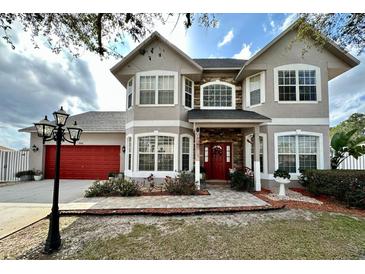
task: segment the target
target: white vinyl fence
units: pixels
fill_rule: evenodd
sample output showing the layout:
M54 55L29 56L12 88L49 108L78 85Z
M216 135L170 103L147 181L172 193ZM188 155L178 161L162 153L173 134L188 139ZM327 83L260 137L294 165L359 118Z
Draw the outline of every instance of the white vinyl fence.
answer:
M340 164L339 169L343 169L360 170L365 170L365 154L357 159L351 156L347 158Z
M0 181L16 181L17 179L15 176L16 172L21 171L28 170L29 168L29 151L0 151Z

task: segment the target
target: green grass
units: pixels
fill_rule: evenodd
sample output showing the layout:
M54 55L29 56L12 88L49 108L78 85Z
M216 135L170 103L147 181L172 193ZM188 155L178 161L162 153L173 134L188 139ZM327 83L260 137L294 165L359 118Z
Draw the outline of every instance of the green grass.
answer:
M339 215L317 214L318 218L309 221L304 219L288 220L278 220L256 223L243 226L232 226L210 223L199 219L193 224L182 220L172 221L167 221L164 227L152 225L135 224L130 233L103 240L97 240L90 243L76 255L76 259L356 259L365 255L365 220Z

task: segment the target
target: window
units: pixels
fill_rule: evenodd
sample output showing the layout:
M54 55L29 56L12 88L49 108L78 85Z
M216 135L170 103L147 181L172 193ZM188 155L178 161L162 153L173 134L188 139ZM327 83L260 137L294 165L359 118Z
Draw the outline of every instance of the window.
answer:
M226 162L231 162L231 149L230 145L227 145L226 148Z
M260 73L250 76L246 78L246 106L248 107L258 105L265 102L265 72L260 72Z
M145 136L138 138L138 149L139 153L138 158L139 158L138 167L140 171L174 171L174 137L166 136ZM157 143L157 148L155 147Z
M296 101L296 71L294 70L281 70L278 72L279 88L279 100L282 101Z
M299 90L300 100L303 101L316 101L316 71L314 70L299 70L298 74L299 76Z
M140 137L139 140L139 170L148 171L154 171L155 169L155 151L156 137L154 136L148 136L144 137Z
M209 152L209 148L210 147L206 146L204 148L204 162L208 162L209 157L208 159L209 154L208 156Z
M174 76L159 76L158 79L158 104L173 104L174 102Z
M151 71L137 74L137 85L139 89L139 105L169 105L178 104L175 100L176 95L177 91L177 73L173 72L161 71Z
M190 170L190 141L189 137L182 137L182 170L185 171Z
M129 80L127 84L127 109L128 109L132 107L132 103L133 89L133 78Z
M292 102L314 102L321 100L320 72L320 68L315 66L303 64L292 64L278 67L274 69L275 79L275 100L285 102L285 101Z
M235 109L235 86L224 82L217 81L213 83L208 83L201 86L201 108L204 109Z
M260 162L260 172L263 173L264 169L263 150L264 152L263 145L263 137L261 136L259 137L260 147L260 154L259 158ZM254 163L254 146L252 143L251 148L251 163ZM254 165L251 165L252 169L253 171L254 169Z
M250 78L249 79L249 84L250 102L250 106L255 105L260 103L260 75L257 75Z
M288 171L290 173L298 173L300 169L315 169L319 167L318 161L318 157L319 137L310 135L285 135L283 136L278 136L277 142L278 164L278 168Z
M193 90L194 86L193 81L185 77L182 79L184 79L183 88L184 92L183 97L184 95L184 106L188 108L192 108L193 104Z
M128 137L127 140L127 170L132 170L132 137Z
M140 79L140 104L155 104L155 93L156 85L156 77L154 76L141 76Z
M158 136L158 148L157 152L158 158L158 171L173 171L174 163L174 139L173 137L165 136Z

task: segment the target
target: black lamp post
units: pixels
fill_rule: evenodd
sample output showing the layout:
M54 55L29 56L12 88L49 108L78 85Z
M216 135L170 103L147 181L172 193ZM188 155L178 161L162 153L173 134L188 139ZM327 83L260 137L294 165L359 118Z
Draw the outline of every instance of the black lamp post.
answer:
M59 197L59 185L60 163L60 155L61 143L65 141L75 144L80 138L82 131L82 129L77 126L76 120L73 126L67 127L69 139L65 136L67 133L64 127L69 116L61 106L60 110L54 112L55 124L51 123L47 118L47 116L39 122L34 124L36 128L39 137L43 138L43 144L47 141L55 141L56 143L55 175L54 179L53 202L50 218L49 228L48 235L45 246L44 252L49 254L59 249L61 244L61 240L59 230L59 209L58 205Z

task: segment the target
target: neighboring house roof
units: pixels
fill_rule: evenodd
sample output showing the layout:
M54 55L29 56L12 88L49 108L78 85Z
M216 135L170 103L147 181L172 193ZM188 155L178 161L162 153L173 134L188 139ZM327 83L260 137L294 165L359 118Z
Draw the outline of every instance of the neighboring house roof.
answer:
M205 69L237 69L237 70L241 69L247 60L240 59L226 58L195 58L197 59L193 59L193 60Z
M3 146L0 146L0 151L16 151L14 149Z
M82 128L84 132L125 132L125 111L90 111L87 112L71 116L68 118L67 123L68 126L73 125L74 121L77 121L78 126ZM25 128L18 130L21 132L34 132L36 131L34 126Z
M261 121L263 120L270 121L271 119L265 116L252 111L240 110L214 110L198 109L194 109L189 111L188 112L188 119L189 121L198 120L254 120Z
M290 25L287 29L282 32L263 48L254 55L244 64L239 72L236 77L235 80L240 80L240 76L242 75L245 68L247 66L260 56L272 46L288 33L298 26L298 24L300 19L298 19ZM333 41L329 38L324 36L327 42L327 46L326 44L327 49L331 50L334 54L352 67L356 66L361 63L360 62L359 60L341 48Z
M181 50L173 44L171 43L159 33L155 31L146 39L141 43L133 50L126 56L109 70L115 75L117 73L118 69L125 65L126 64L132 59L133 59L136 54L138 54L141 49L146 46L151 42L156 39L160 39L162 41L174 50L182 57L194 66L199 70L202 70L202 67L198 64L191 58Z

